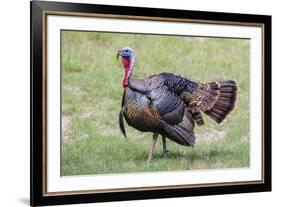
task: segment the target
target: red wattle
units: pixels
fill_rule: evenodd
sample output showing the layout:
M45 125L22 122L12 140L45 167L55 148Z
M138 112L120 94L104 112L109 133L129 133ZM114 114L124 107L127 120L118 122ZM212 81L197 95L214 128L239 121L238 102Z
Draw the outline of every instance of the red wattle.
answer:
M129 58L123 57L122 59L122 63L124 68L127 69L130 67L130 62Z
M125 72L123 82L123 87L127 87L128 85L129 80L130 76L130 69L129 68L125 68Z
M126 80L124 79L122 84L124 88L128 86L128 80Z
M129 80L130 76L130 69L131 71L130 66L130 59L128 58L123 57L122 59L122 63L125 71L124 77L122 85L124 86L122 87L127 87L128 85Z

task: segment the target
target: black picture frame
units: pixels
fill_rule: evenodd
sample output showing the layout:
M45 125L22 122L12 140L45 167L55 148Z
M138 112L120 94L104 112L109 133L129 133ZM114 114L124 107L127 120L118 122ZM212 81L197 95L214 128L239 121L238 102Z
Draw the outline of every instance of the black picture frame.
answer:
M211 12L181 10L146 8L141 8L121 6L95 5L91 4L49 2L31 1L31 43L30 47L31 53L31 86L30 90L31 94L31 154L30 197L30 204L34 206L87 203L144 199L196 196L224 194L241 193L271 191L271 88L271 16L261 15L239 14ZM246 23L259 24L263 27L263 61L264 65L263 70L264 77L263 82L263 103L264 107L263 114L264 151L263 182L255 183L228 185L216 185L200 186L165 189L141 190L142 189L118 192L90 193L92 192L84 193L79 192L59 195L53 194L47 194L44 192L46 169L44 166L46 163L46 149L44 138L44 133L46 133L46 97L46 73L43 69L45 49L44 42L44 35L46 16L48 12L61 13L71 16L71 13L112 15L126 18L126 16L135 17L156 18L162 18L182 20L187 19L197 21L203 21L213 24L217 22L223 23L242 24Z

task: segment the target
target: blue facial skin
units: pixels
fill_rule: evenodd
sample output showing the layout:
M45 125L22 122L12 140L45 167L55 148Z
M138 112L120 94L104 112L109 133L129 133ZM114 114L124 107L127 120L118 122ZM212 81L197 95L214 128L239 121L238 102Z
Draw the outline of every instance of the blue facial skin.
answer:
M125 57L130 59L134 56L134 52L131 48L127 47L123 48L119 50L118 49L117 56Z

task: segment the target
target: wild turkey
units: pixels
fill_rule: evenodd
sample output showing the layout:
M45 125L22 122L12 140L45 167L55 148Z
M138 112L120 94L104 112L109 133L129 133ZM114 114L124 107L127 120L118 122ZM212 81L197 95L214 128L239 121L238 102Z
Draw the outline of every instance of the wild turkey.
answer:
M145 79L136 79L132 78L132 74L134 67L135 59L135 53L130 47L121 48L117 53L117 59L121 55L124 72L123 86L124 90L119 118L119 127L126 138L126 134L123 119L124 116L128 124L138 130L145 132L153 132L153 138L152 146L148 158L148 163L152 159L156 144L158 134L162 135L163 147L163 157L167 158L166 137L175 142L181 145L188 146L194 146L196 138L194 134L194 120L199 126L204 124L201 112L205 113L218 123L221 123L225 118L234 108L236 100L237 86L235 81L231 80L213 82L205 84L195 82L180 76L169 73L163 73L151 76Z

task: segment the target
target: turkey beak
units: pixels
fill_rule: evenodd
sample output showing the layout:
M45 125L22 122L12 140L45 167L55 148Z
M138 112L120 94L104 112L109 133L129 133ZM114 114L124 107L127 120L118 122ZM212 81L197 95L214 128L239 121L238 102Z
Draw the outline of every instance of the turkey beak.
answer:
M121 53L120 49L117 53L117 61L119 57L120 55L120 51Z

